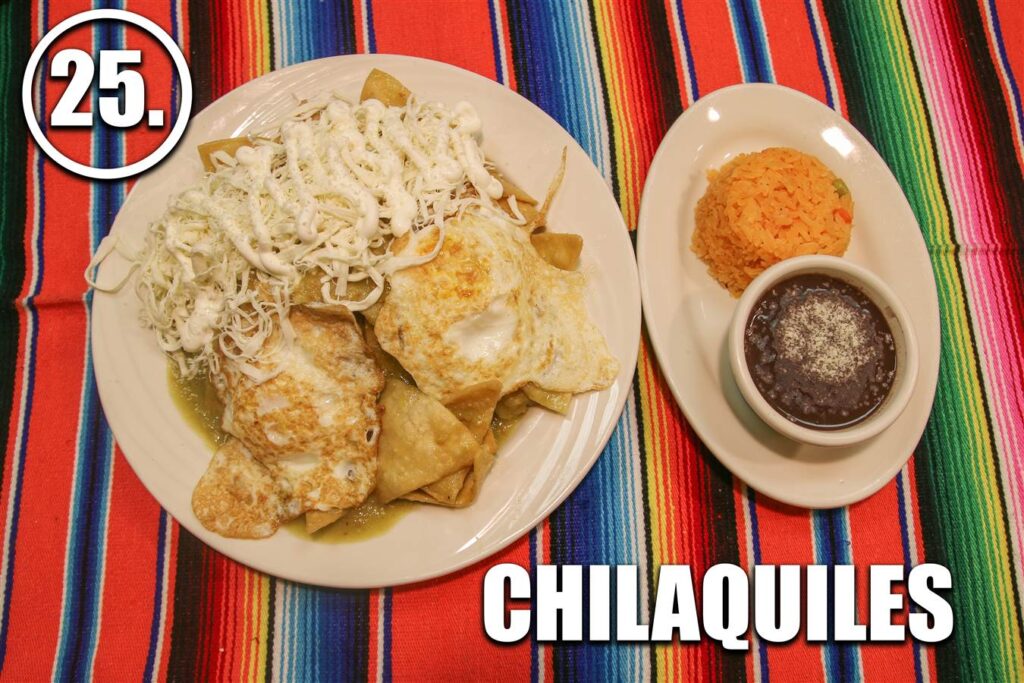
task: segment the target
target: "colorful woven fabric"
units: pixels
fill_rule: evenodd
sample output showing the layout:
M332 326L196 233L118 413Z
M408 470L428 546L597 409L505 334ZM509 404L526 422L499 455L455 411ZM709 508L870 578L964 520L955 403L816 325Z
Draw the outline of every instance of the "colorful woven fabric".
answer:
M208 549L176 524L143 488L118 450L98 402L88 346L89 303L81 273L128 191L129 183L89 183L57 168L29 141L21 109L21 80L30 47L63 17L91 8L87 0L10 1L0 3L0 456L0 670L5 681L56 678L219 680L276 678L294 680L657 679L790 680L1008 680L1024 676L1021 603L1024 514L1024 175L1024 13L1015 0L598 0L590 4L541 0L217 0L139 0L99 3L139 12L163 26L190 56L197 108L271 69L320 57L353 52L402 53L450 62L503 82L546 110L580 142L611 185L629 227L635 226L645 173L667 126L699 96L742 81L774 81L803 91L840 111L871 140L896 174L921 225L933 262L942 316L942 361L933 415L915 455L894 481L868 500L843 510L811 512L781 505L754 493L717 463L680 415L645 342L633 393L606 451L576 493L543 524L496 558L447 578L409 587L370 591L324 590L262 576ZM639 564L647 614L655 575L663 563L689 563L697 576L714 563L944 563L952 571L955 632L939 646L809 644L801 638L782 647L754 641L748 654L728 654L712 641L673 646L494 644L483 633L480 602L483 572L494 562ZM103 130L69 139L81 158L119 161L132 152L121 137ZM81 38L94 48L122 46L124 32L100 27ZM166 72L149 91L173 96L177 86ZM866 617L866 572L860 573L859 605Z

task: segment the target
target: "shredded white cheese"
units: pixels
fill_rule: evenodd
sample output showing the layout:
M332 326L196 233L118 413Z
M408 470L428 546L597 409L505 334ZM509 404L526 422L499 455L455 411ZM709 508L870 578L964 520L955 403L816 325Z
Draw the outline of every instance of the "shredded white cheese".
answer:
M223 153L213 155L218 169L172 199L164 215L152 224L138 262L137 292L143 304L143 323L157 332L161 348L175 359L186 378L206 367L218 368L218 352L240 364L241 370L259 383L279 372L267 359L293 340L287 317L293 289L307 272L319 273L323 305L343 305L356 312L374 304L382 294L386 275L432 259L442 247L446 219L474 205L494 211L503 186L491 173L479 145L480 119L473 107L463 101L450 108L438 103L410 100L406 107L387 107L373 99L354 107L334 94L317 101L305 101L279 126L252 136L250 146L239 149L233 157ZM431 252L398 257L387 248L392 238L408 234L413 241L431 226L440 234ZM374 285L369 295L354 301L347 295L349 283L368 280Z

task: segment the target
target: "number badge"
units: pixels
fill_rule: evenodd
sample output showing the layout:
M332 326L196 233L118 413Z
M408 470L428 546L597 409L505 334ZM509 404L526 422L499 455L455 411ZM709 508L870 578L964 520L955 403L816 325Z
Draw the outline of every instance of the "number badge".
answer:
M69 171L89 178L106 180L121 179L139 174L155 165L171 152L184 133L191 110L192 88L190 74L183 54L172 38L154 22L137 14L122 10L104 9L83 12L61 22L43 37L31 54L22 84L22 104L29 129L40 148L57 164ZM143 159L117 168L98 168L75 161L59 151L42 130L34 105L33 87L43 55L58 38L77 26L99 20L115 20L133 25L152 35L170 55L179 78L181 99L177 118L161 144ZM142 64L142 50L101 49L95 57L80 49L69 48L58 51L50 60L49 77L68 80L68 85L54 107L47 128L92 128L98 117L105 125L126 130L145 122L151 128L163 128L167 114L161 109L146 109L146 84L142 74L131 67ZM79 107L93 87L99 90L97 111L80 111Z

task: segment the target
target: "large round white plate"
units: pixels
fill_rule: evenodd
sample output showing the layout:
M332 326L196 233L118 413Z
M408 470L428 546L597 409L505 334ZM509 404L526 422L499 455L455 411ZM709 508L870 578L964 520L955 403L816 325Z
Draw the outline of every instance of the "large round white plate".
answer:
M881 157L855 128L830 109L802 93L781 86L756 84L727 87L700 99L675 122L661 144L650 169L643 194L636 242L647 330L671 391L697 434L724 465L753 488L783 502L816 509L848 505L869 496L893 478L912 453L928 420L937 381L940 337L936 289L928 253L918 225L902 191ZM737 302L709 276L704 265L690 250L695 205L707 188L706 170L719 167L737 154L774 146L791 147L818 157L846 182L855 201L855 222L847 258L870 269L887 282L906 305L919 341L920 371L912 401L894 425L874 439L853 447L827 449L797 444L774 433L746 405L731 375L726 350L727 327Z
M552 227L584 235L583 268L588 277L587 306L622 366L612 388L575 398L568 418L532 410L502 448L477 502L462 511L419 506L383 534L364 541L335 545L306 540L283 531L263 541L228 540L205 530L191 512L190 495L211 457L211 450L181 416L168 391L166 362L152 335L138 325L136 297L129 287L115 296L95 294L92 327L93 356L100 396L110 425L129 462L149 491L182 525L212 547L249 566L288 579L335 587L376 587L413 582L452 572L497 552L536 525L570 494L598 458L623 408L635 368L640 332L640 302L636 265L627 231L608 186L582 149L554 120L516 93L486 78L437 62L398 56L345 56L305 63L261 77L227 94L196 116L176 153L135 185L112 227L129 249L138 247L150 221L161 213L169 197L202 175L195 147L203 141L234 136L279 120L293 106L294 98L334 89L355 102L368 71L375 67L394 74L420 97L453 104L464 99L476 105L484 124L484 152L529 192L542 197L564 147L569 147L565 180L549 215ZM99 282L111 282L128 267L122 258L109 258L99 272Z

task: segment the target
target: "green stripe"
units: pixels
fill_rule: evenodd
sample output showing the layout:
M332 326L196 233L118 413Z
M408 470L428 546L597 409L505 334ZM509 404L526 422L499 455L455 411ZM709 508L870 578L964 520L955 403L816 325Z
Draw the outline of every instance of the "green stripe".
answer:
M901 184L925 235L938 286L942 333L940 374L932 417L917 452L917 489L926 559L947 565L953 575L954 588L948 597L954 610L955 628L951 638L935 650L939 675L960 680L1006 680L1020 668L1018 616L1011 569L989 413L981 388L982 382L948 201L938 163L935 140L923 98L919 74L908 43L908 29L895 3L869 2L825 3L852 122L872 141Z
M23 239L26 215L26 190L25 175L26 169L27 129L22 111L20 98L21 82L29 52L30 16L26 6L14 2L0 3L0 129L5 133L0 138L0 250L0 304L5 305L5 313L21 291L25 269L25 259ZM0 414L9 414L1 409Z
M20 341L20 321L15 300L22 289L25 271L24 235L26 218L26 197L27 129L21 109L20 86L29 52L30 14L19 2L0 3L0 131L5 131L0 137L0 369L0 452L0 458L8 452L9 427L14 398L15 369ZM0 478L5 469L0 461Z

